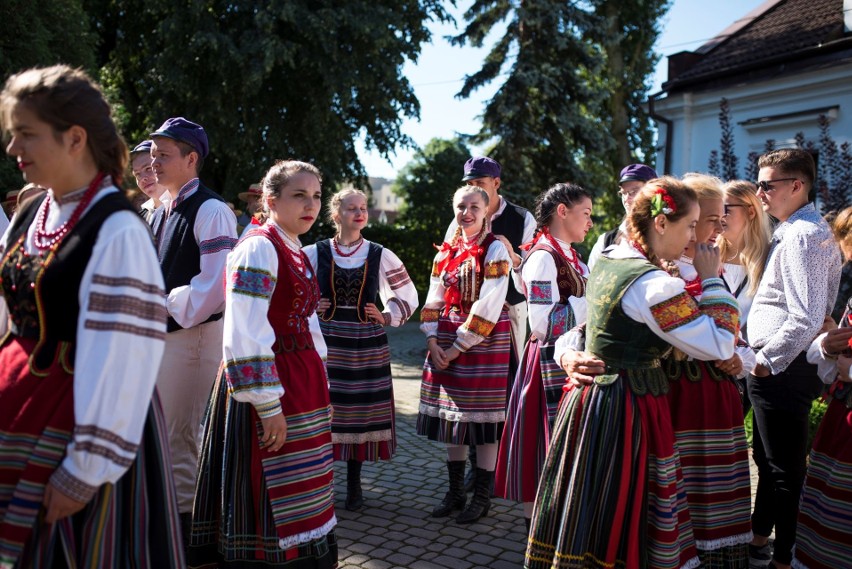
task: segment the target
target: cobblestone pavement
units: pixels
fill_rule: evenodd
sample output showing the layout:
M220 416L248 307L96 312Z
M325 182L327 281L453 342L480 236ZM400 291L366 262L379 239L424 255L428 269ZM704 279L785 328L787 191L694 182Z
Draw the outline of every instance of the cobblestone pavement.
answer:
M446 454L443 446L416 435L415 430L421 373L425 347L424 337L414 322L401 328L387 330L391 347L396 407L397 451L390 462L364 462L362 476L365 505L358 513L344 510L346 466L342 461L335 464L337 530L340 569L380 569L395 568L418 569L441 568L466 569L477 568L516 569L522 566L526 538L522 509L519 504L495 498L488 516L475 523L467 525L456 524L453 518L432 519L427 515L446 493Z
M391 462L364 462L362 477L365 505L358 513L344 510L346 466L342 461L335 464L336 506L340 569L386 569L390 568L421 569L440 568L469 569L476 568L515 569L522 567L526 536L521 505L501 499L494 499L488 516L471 525L456 524L453 518L432 519L427 515L442 498L446 490L445 450L443 446L416 435L415 430L422 365L425 352L425 343L416 323L409 323L401 328L388 330L392 359L396 408L397 450ZM756 471L752 462L752 492L756 487Z

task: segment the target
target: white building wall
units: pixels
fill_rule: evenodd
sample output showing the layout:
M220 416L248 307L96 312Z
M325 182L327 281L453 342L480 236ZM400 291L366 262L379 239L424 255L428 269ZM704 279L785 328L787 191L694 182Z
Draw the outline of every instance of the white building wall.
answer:
M739 159L739 176L743 178L749 152L762 152L767 139L774 139L776 147L793 146L796 132L802 132L807 140L819 143L818 109L833 109L825 114L830 118L830 132L837 145L852 140L852 63L768 80L731 86L718 90L680 93L655 101L655 111L673 122L672 134L671 165L665 164L665 124L658 124L660 138L657 148L657 170L678 176L691 171L707 171L711 151L720 149L719 103L722 98L727 98L734 132L734 150ZM754 120L763 118L768 119L756 124Z

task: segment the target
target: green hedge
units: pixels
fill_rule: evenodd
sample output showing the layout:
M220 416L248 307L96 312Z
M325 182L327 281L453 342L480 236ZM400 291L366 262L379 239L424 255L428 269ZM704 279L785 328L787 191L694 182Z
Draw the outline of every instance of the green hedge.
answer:
M809 416L809 428L808 449L810 449L819 426L825 413L828 405L820 399L813 401ZM751 408L745 417L745 428L746 436L749 447L753 447L753 412Z

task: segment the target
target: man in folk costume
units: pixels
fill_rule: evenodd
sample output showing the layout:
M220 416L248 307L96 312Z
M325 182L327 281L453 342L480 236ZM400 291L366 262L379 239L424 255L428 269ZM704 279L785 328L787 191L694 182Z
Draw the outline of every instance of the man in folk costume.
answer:
M200 183L198 176L209 150L208 139L203 127L182 117L168 119L157 131L152 133L152 164L160 184L168 190L162 199L164 206L156 211L151 223L160 262L166 285L168 319L166 347L157 383L160 392L167 424L180 514L185 541L189 531L204 413L222 356L224 289L222 281L227 255L233 248L237 239L235 215L220 196Z

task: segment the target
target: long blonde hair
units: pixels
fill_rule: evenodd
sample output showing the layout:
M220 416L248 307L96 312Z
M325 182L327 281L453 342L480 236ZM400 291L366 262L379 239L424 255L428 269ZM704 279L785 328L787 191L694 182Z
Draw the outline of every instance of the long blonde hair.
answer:
M740 239L742 246L738 253L740 263L745 267L749 282L748 293L751 297L755 295L764 270L765 263L770 249L771 232L770 223L756 194L757 190L756 186L751 182L743 180L732 180L723 185L723 189L726 196L734 197L752 209L755 213L753 218L748 219L746 227ZM722 233L717 243L718 243L722 260L728 259L733 245Z

